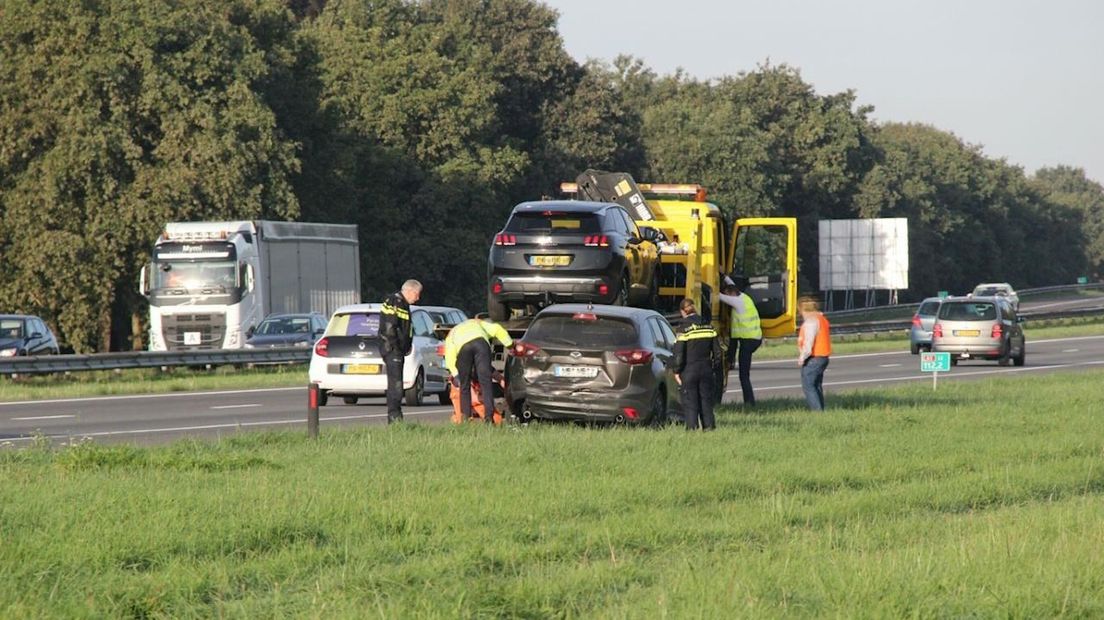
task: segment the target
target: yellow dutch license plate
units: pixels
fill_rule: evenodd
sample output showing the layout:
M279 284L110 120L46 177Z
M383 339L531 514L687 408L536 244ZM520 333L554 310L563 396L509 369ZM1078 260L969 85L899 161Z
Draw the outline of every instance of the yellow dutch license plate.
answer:
M344 374L380 374L380 364L346 364L344 367Z
M976 336L980 335L980 330L954 330L954 336Z
M566 266L570 263L571 257L564 255L534 255L529 258L530 264L533 266Z

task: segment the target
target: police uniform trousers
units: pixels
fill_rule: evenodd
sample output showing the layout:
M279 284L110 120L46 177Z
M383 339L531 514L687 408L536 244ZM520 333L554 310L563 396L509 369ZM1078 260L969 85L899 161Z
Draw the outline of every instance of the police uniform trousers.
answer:
M387 377L387 388L386 395L388 424L403 420L401 405L404 393L403 384L403 370L405 357L400 354L392 354L384 358Z
M695 430L700 426L707 431L716 428L714 413L714 393L715 389L714 376L711 365L708 360L689 363L680 375L681 381L680 394L684 412L687 430Z
M460 408L464 421L468 420L472 415L472 408L471 387L473 374L479 382L484 409L484 422L493 424L494 403L492 355L489 342L481 338L477 338L462 346L457 353L456 363L460 394Z

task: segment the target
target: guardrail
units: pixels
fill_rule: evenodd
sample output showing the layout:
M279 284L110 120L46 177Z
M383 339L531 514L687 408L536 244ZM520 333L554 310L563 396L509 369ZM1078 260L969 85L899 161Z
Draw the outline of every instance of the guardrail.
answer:
M832 324L831 329L833 334L843 334L889 332L899 330L907 330L911 328L911 319L907 320L897 320L875 321L856 323L847 323L838 325ZM1100 307L1083 308L1059 311L1032 313L1025 312L1020 315L1030 320L1045 320L1091 316L1104 314L1104 306Z
M176 351L160 352L142 351L90 354L32 356L22 357L0 358L0 375L14 375L142 368L158 368L162 367L283 363L305 363L310 361L312 349L308 347L282 347L262 349L228 349L201 351Z
M1104 283L1057 285L1042 287L1030 288L1016 291L1020 298L1021 303L1032 296L1056 292L1091 290L1104 290ZM881 305L841 310L825 311L825 313L830 319L834 317L844 317L864 314L885 312L897 309L916 309L919 305L918 301L912 303Z

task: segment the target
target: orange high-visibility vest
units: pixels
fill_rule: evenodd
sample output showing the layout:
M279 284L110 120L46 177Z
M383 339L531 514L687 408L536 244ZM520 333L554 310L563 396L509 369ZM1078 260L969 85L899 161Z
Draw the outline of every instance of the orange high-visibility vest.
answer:
M828 320L822 313L818 313L816 319L819 323L819 328L814 340L811 352L811 356L816 357L828 357L831 353L830 329ZM798 340L799 350L804 350L804 345L805 331L800 329Z

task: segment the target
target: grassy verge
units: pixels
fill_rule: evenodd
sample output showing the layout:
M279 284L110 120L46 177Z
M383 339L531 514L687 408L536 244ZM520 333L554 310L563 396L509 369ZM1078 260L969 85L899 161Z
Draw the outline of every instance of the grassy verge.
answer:
M182 443L150 449L83 444L55 450L42 446L0 454L0 605L5 617L690 617L899 617L903 616L1100 617L1104 611L1104 435L1098 418L1101 371L942 385L937 393L921 385L832 396L828 414L803 412L796 401L773 400L755 416L723 410L717 433L692 435L673 427L659 431L548 426L498 429L413 426L327 433L313 443L299 433L256 434L214 443Z

